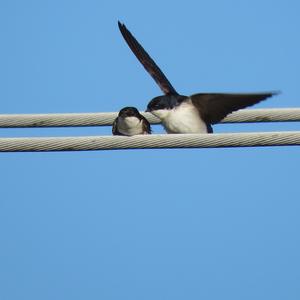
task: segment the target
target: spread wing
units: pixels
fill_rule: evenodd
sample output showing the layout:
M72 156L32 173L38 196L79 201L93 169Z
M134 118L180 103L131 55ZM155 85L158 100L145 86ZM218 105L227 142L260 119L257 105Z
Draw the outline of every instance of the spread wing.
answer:
M195 94L190 97L193 103L199 111L201 117L206 123L210 124L214 124L219 122L229 114L234 111L253 105L270 97L279 93L277 92L268 92L264 93L260 93L238 94L218 94L220 93L204 94L206 93Z
M146 70L152 77L158 85L164 94L178 94L174 88L161 70L145 50L139 43L126 27L126 26L118 21L118 25L121 33L123 37L134 54L141 63Z

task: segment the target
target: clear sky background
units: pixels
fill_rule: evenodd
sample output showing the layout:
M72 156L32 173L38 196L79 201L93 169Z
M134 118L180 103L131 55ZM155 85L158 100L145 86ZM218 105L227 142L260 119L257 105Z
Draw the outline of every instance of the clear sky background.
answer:
M0 215L0 300L71 299L273 299L300 300L300 243L299 148L295 147L173 150L149 150L49 153L0 153L1 172ZM300 23L300 3L295 0L258 0L149 1L80 1L0 0L0 85L1 113L47 113L116 111L129 104L143 110L150 99L160 94L160 90L140 65L123 40L117 28L117 19L123 21L159 64L178 91L186 95L199 92L239 92L281 90L282 94L262 103L256 107L299 107L300 49L299 35ZM0 129L0 136L66 136L110 134L110 128ZM300 130L299 124L215 125L215 132L239 131ZM154 132L161 132L160 126L154 126Z

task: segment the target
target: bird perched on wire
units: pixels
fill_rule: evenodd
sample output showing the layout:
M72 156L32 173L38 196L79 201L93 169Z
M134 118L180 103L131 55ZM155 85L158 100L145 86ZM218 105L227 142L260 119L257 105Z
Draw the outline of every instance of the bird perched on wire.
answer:
M278 93L279 92L245 93L200 93L189 96L182 95L177 92L161 70L150 56L130 32L123 23L118 22L119 28L123 37L134 54L146 70L153 78L165 95L156 97L149 102L146 111L150 112L160 119L165 129L169 133L213 133L212 125L218 123L229 114L237 110L253 105Z
M146 118L140 114L138 110L134 107L123 107L119 112L118 117L114 120L112 130L113 135L121 135L130 136L144 134L151 134L151 129L150 124Z

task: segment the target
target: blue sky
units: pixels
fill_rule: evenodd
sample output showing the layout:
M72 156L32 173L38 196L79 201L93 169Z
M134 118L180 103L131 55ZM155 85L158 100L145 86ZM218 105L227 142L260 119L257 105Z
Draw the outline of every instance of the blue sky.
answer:
M45 153L1 153L0 158L1 167L0 228L0 298L4 300L29 299L154 299L299 299L300 260L299 213L299 149L295 147L242 149L144 150L124 151ZM156 60L178 91L182 93L281 90L282 94L256 106L261 108L276 107L299 107L300 43L298 38L300 25L298 1L236 1L185 1L181 3L154 1L146 3L139 1L15 1L2 0L0 4L0 83L1 113L36 113L116 111L129 104L143 110L150 99L160 94L160 90L130 52L118 31L117 19L124 22ZM0 129L0 136L68 136L110 134L110 128L52 128L46 129ZM299 130L299 124L215 125L215 132L236 131ZM153 131L162 132L156 125Z

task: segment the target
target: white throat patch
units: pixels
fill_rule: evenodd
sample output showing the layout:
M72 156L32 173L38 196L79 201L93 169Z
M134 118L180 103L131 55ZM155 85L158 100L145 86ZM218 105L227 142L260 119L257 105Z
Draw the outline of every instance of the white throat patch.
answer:
M118 121L118 128L119 132L125 135L134 135L141 134L143 133L143 129L142 120L136 117L128 117L124 118L119 118Z
M164 109L152 111L152 115L153 114L159 118L160 118L164 127L168 133L207 133L207 125L200 118L199 112L192 103L190 99L171 109Z

